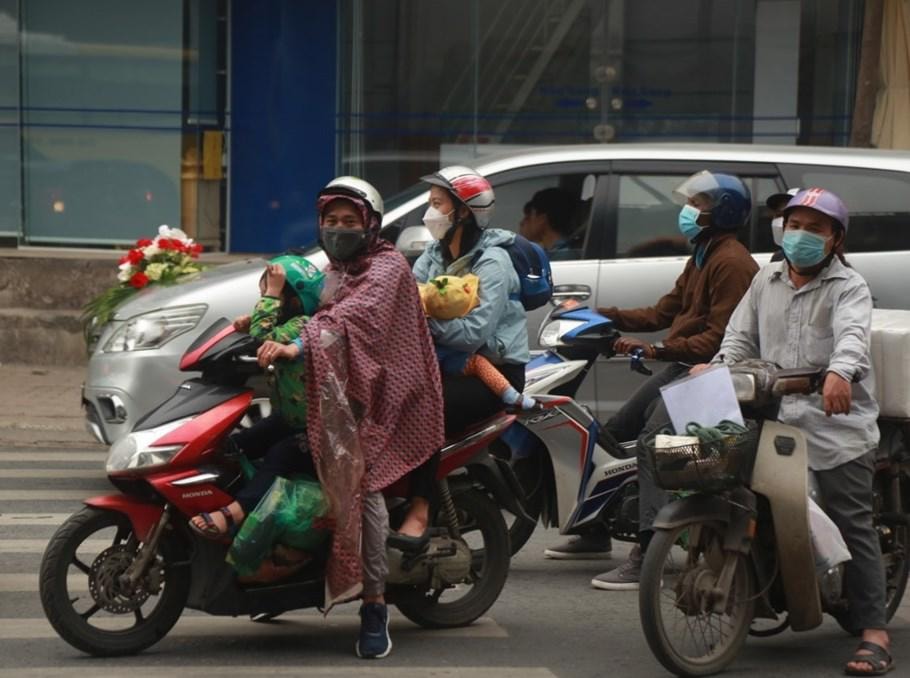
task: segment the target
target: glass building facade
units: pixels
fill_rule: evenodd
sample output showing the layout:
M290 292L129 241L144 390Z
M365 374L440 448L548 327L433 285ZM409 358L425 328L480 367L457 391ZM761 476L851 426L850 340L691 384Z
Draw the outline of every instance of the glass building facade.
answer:
M438 166L527 145L662 141L846 145L850 135L864 0L307 0L79 0L0 0L0 239L18 245L117 246L154 232L159 224L179 225L211 249L269 252L314 240L313 195L334 173L352 173L371 181L387 196L402 190Z

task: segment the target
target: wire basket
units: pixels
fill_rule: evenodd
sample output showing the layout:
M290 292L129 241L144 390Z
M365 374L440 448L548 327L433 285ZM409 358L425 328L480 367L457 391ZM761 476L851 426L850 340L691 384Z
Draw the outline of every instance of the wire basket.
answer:
M706 492L722 491L750 481L757 450L759 433L756 423L748 420L746 432L727 436L717 440L700 442L696 444L659 448L655 446L656 436L647 441L646 445L656 484L666 490L686 490Z

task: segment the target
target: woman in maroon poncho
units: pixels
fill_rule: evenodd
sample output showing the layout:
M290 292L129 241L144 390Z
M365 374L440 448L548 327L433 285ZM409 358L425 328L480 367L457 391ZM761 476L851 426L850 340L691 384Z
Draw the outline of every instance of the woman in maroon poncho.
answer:
M383 202L374 187L359 178L343 177L331 181L318 195L320 241L330 260L321 308L305 325L300 338L288 345L265 343L259 350L261 364L267 365L277 359L301 359L307 361L308 439L323 488L332 503L336 526L326 580L326 606L362 594L361 629L356 652L363 657L384 657L391 650L384 594L388 517L381 490L425 462L444 443L442 394L438 365L413 276L406 260L391 244L379 237Z

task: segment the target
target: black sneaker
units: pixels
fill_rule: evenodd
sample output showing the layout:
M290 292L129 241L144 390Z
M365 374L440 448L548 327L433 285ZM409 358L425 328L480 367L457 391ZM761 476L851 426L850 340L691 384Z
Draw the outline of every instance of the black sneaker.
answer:
M389 635L388 628L389 615L387 605L378 603L365 603L360 607L361 624L358 641L355 646L355 650L358 657L368 659L387 657L392 649L392 642Z
M610 537L601 535L579 535L571 537L562 543L546 549L544 553L545 557L553 559L573 559L582 560L607 559L611 556L612 547Z

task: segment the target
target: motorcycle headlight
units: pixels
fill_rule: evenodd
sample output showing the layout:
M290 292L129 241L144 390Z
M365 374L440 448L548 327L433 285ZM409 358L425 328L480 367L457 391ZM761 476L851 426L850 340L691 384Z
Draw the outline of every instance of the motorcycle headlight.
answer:
M145 350L158 348L178 336L193 329L199 322L207 310L207 304L197 304L163 309L139 315L129 319L114 332L103 348L104 352L119 352Z
M544 325L541 329L538 339L540 345L546 348L554 348L565 345L563 338L565 334L585 324L584 321L562 320L555 320Z
M108 474L113 474L142 469L146 469L167 464L184 445L180 444L161 446L155 446L154 442L192 419L191 417L170 422L157 428L133 432L113 444L110 449L106 463L106 470Z

